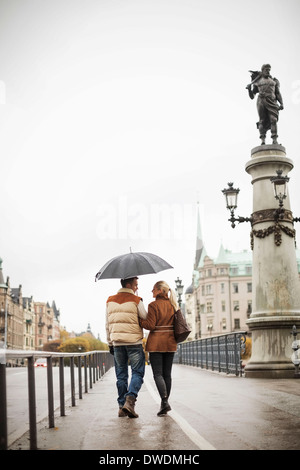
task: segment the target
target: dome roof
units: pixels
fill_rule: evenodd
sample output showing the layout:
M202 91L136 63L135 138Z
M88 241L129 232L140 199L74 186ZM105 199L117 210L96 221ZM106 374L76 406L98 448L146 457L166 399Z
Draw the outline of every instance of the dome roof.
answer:
M192 294L194 290L192 283L187 289L186 288L185 294Z

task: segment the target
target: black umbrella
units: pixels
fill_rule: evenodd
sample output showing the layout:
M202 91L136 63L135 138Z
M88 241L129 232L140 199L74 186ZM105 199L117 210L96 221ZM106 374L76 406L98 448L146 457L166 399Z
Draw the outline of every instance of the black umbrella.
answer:
M146 274L157 273L161 271L174 268L164 260L158 256L150 253L142 252L137 252L135 253L131 252L126 254L115 257L106 263L95 276L95 281L102 279L110 279L115 278L122 279L126 279Z

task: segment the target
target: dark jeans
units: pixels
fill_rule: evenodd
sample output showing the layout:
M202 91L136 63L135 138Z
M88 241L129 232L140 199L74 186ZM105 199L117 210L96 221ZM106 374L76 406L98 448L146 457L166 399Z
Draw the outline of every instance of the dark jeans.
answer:
M169 397L171 389L172 378L171 377L172 363L173 365L174 352L150 352L150 363L152 368L153 376L155 383L161 398Z
M145 357L142 343L137 345L127 346L118 346L114 347L114 355L115 371L117 379L118 399L119 408L124 405L127 395L133 396L136 398L143 383L143 379L145 370ZM128 361L131 368L131 379L128 387Z

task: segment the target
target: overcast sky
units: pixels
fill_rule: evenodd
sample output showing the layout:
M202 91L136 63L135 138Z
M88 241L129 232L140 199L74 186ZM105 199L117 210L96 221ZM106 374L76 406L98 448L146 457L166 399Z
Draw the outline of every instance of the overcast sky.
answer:
M246 223L231 229L221 190L232 180L240 189L238 215L249 216L252 211L252 192L251 179L244 169L252 148L260 144L256 127L256 100L251 101L245 88L250 81L249 70L259 70L264 63L271 63L272 75L279 79L285 106L279 121L279 140L295 164L289 184L292 209L295 216L300 216L299 182L300 178L300 63L299 58L300 30L299 25L300 5L298 0L113 0L0 0L0 152L1 158L0 213L0 256L3 260L4 277L10 276L12 288L22 284L24 296L32 296L37 301L55 301L61 312L61 322L68 330L83 331L89 322L93 332L105 340L104 317L106 297L119 289L119 281L94 282L94 275L108 259L131 250L153 252L165 258L174 268L161 274L141 277L139 293L147 306L151 299L152 284L163 278L174 288L174 281L179 275L186 289L191 283L196 241L196 209L199 202L204 243L209 256L216 256L222 241L225 248L235 251L250 249L250 225Z

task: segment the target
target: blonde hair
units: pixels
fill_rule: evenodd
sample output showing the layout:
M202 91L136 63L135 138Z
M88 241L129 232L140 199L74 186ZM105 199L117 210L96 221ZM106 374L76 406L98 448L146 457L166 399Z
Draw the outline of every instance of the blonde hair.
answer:
M176 294L169 286L165 281L158 281L155 285L156 289L161 290L163 294L169 296L169 299L171 303L175 310L176 312L179 308L179 304L178 306Z

